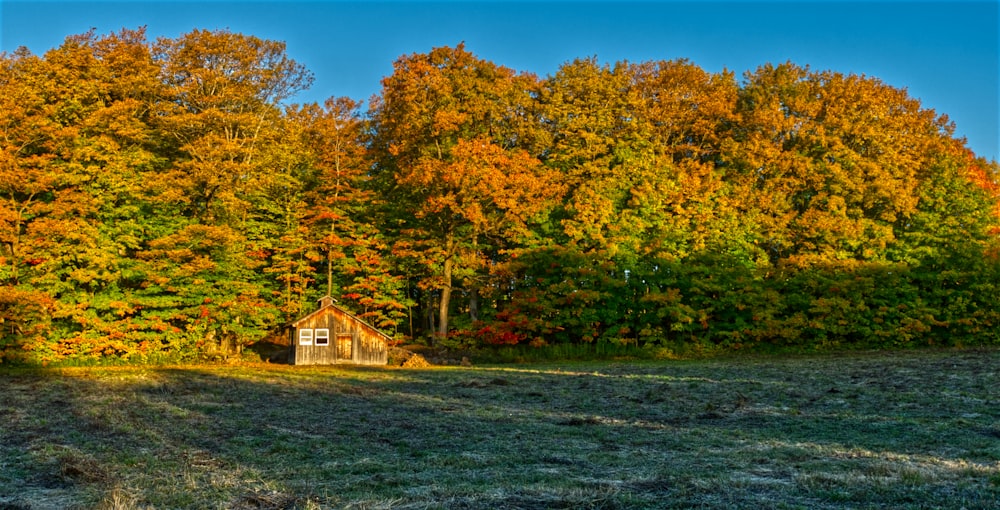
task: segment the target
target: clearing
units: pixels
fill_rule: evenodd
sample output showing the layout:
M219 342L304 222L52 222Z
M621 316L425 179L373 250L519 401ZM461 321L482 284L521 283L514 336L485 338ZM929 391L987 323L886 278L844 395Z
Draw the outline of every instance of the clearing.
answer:
M494 508L935 508L992 508L1000 501L1000 349L657 362L560 363L482 367L411 369L248 365L0 370L0 509L91 508Z

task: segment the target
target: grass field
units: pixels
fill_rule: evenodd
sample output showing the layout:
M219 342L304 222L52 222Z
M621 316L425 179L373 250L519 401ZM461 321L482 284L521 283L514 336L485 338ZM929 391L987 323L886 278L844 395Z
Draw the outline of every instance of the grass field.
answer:
M248 365L7 370L0 372L0 509L89 508L407 508L997 508L1000 496L1000 350L860 354L691 361L579 363L409 370L372 368Z

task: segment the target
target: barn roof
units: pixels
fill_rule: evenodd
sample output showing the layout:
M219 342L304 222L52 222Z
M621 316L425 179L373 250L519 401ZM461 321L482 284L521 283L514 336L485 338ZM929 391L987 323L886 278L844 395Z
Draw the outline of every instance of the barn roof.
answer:
M288 324L288 327L298 327L298 325L312 318L321 314L327 310L332 308L337 310L380 335L384 337L388 340L393 340L391 337L352 313L346 309L336 304L336 302L331 296L325 296L319 300L320 306L317 310L298 319Z

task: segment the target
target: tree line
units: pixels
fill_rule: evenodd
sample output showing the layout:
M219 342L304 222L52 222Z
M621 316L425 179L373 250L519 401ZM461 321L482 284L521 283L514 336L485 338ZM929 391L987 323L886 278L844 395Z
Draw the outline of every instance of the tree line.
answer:
M311 73L287 55L283 43L226 31L195 30L176 38L147 39L144 28L113 33L74 35L40 57L22 48L0 58L0 361L45 363L69 359L185 360L259 341L330 295L374 325L402 339L424 339L445 346L609 342L651 346L838 348L997 344L1000 339L1000 168L970 152L947 118L877 78L813 70L789 62L745 72L710 73L685 60L603 64L592 58L576 59L543 78L480 59L460 45L399 57L367 106L352 98L331 98L319 105L290 102L312 83Z

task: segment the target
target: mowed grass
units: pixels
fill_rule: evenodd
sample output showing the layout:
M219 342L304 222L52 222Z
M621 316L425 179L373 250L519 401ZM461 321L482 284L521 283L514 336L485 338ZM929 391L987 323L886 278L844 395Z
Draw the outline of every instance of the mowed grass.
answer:
M860 354L692 361L575 363L414 370L379 368L249 365L9 370L0 373L0 509L83 508L491 508L997 508L1000 503L1000 350Z

